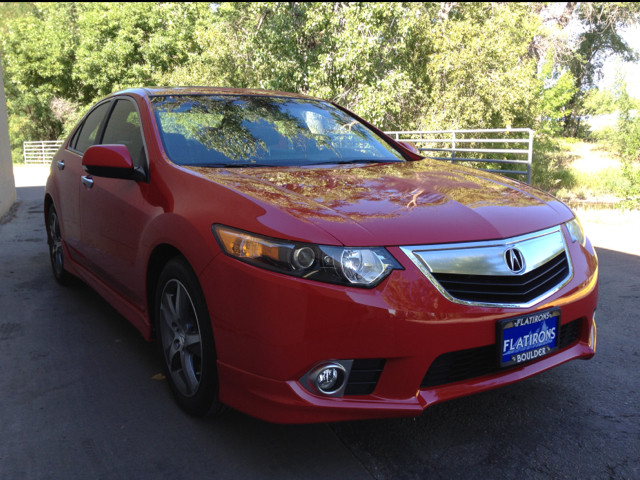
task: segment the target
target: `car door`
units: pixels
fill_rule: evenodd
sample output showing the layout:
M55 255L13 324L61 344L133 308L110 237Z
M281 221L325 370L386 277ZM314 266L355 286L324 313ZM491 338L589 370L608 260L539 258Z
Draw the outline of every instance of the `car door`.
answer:
M55 177L57 184L57 194L56 205L63 235L66 244L73 259L78 262L83 263L79 255L79 247L81 239L79 203L78 199L80 179L84 172L82 166L82 155L88 147L97 143L106 116L112 103L108 101L99 104L90 111L74 133L65 149L56 155L54 168L56 168Z
M82 184L79 194L83 252L89 269L102 281L134 304L141 305L143 301L144 280L136 276L136 262L138 258L141 233L152 208L144 201L144 194L149 185L145 181L141 181L93 176L85 173L81 180ZM115 100L102 135L101 144L121 144L127 147L136 168L145 178L148 171L146 152L140 120L140 116L134 101L124 96Z

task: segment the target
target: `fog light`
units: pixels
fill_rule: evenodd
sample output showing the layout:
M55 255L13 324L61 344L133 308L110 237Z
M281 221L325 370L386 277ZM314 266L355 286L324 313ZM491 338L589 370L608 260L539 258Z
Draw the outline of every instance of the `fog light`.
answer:
M321 370L316 379L316 385L319 390L324 393L330 393L335 391L339 388L340 380L340 371L335 367L330 367Z
M352 360L333 360L335 361L325 362L318 365L311 370L300 379L301 384L311 392L328 396L339 397L343 394L351 366L353 362Z

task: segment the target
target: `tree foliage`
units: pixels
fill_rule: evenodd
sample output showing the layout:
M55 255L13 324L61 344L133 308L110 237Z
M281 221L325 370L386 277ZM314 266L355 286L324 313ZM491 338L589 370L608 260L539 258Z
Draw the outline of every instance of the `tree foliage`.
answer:
M556 22L556 29L561 31L571 27L578 33L567 39L555 43L558 70L570 72L575 80L576 90L567 104L567 109L571 112L564 118L564 134L574 136L579 135L580 119L583 112L584 100L590 90L596 87L597 82L601 77L604 60L613 54L625 61L638 61L638 51L626 43L620 34L620 30L631 25L637 25L640 18L640 3L607 2L568 2L565 8L573 17L573 22Z
M91 3L0 3L1 54L4 70L14 158L18 158L22 140L60 138L95 99L122 88L137 86L197 84L270 89L299 92L339 102L383 129L418 129L524 127L540 128L547 133L572 130L583 111L584 99L598 77L604 57L615 53L630 61L638 55L619 35L620 28L639 22L640 8L631 3L477 3L266 2L209 4L205 3Z

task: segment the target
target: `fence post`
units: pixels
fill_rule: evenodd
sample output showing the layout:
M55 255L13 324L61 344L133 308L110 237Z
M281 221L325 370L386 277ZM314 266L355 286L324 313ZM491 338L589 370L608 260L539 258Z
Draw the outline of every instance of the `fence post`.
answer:
M531 184L532 171L533 151L533 140L534 132L530 128L529 133L528 158L527 171L527 184Z
M451 163L455 163L456 153L455 149L456 147L456 132L454 131L452 132L451 149L452 147L451 156Z

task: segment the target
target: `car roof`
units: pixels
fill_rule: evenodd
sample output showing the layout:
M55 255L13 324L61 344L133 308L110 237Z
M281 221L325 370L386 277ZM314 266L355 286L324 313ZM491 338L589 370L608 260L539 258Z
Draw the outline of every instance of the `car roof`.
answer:
M128 93L134 93L148 97L155 96L180 95L236 95L259 96L272 96L296 98L311 99L316 99L303 94L270 90L258 89L246 89L219 87L197 86L180 86L178 87L145 87L128 89L117 92L111 95L118 95Z

